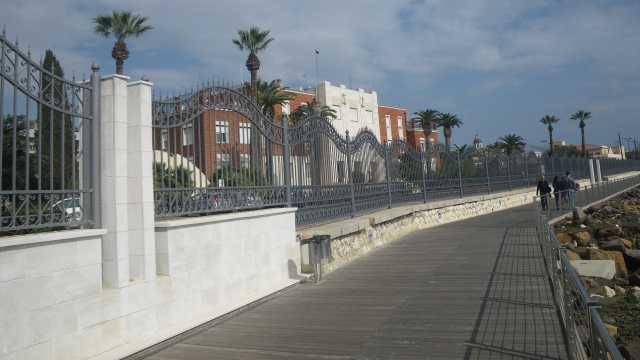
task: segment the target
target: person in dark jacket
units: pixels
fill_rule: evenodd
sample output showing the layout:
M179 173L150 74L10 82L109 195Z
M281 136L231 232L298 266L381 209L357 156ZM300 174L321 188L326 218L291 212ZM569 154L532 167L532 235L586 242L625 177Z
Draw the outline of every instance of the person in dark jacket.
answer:
M541 175L538 181L536 192L536 195L540 195L542 210L545 211L548 209L548 203L549 195L551 192L551 188L549 185L548 181L542 176Z
M560 178L556 175L553 179L552 182L554 197L556 206L556 210L560 210L560 206L561 186Z

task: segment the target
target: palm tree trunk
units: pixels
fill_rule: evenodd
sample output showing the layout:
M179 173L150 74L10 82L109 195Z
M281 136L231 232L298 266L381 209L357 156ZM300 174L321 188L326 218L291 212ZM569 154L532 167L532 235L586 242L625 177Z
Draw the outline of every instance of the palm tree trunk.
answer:
M549 155L550 157L553 156L553 130L549 129Z
M586 150L585 141L584 126L581 126L581 140L582 156L585 157L586 157Z
M116 61L116 74L120 75L124 75L124 60L128 59L129 53L125 41L117 41L114 46L112 50L112 56Z
M445 143L446 151L449 152L450 150L451 141L452 133L451 129L445 127L444 130L445 139Z

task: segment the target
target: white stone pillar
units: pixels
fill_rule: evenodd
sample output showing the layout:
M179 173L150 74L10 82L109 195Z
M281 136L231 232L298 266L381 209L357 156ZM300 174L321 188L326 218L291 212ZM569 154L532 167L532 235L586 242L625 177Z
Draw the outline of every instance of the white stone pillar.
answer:
M599 183L602 182L602 175L601 171L600 162L598 158L596 161L597 179L597 180Z
M101 79L101 98L100 115L102 129L101 134L101 199L102 227L108 231L103 237L102 246L102 272L103 283L105 287L117 288L126 286L129 282L128 206L127 173L127 87L128 77L120 75L111 75Z
M127 130L128 156L127 160L128 174L129 250L130 276L132 280L150 280L156 277L153 183L152 114L152 84L144 81L137 81L128 84L127 113Z
M588 162L589 166L590 182L592 185L595 184L594 166L594 162L593 159L589 159Z

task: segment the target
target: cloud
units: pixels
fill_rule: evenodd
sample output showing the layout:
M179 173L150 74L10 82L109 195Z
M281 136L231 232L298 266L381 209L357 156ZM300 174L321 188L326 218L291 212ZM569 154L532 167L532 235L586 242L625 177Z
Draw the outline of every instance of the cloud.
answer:
M231 41L237 30L254 24L270 29L276 40L260 58L262 62L261 77L278 78L293 86L309 86L315 82L314 49L319 49L319 72L322 79L378 91L384 99L414 110L439 104L459 106L452 110L471 118L460 133L475 134L474 119L483 126L496 118L488 107L479 107L464 96L487 97L484 102L491 102L497 90L510 89L515 81L520 89L504 104L506 113L522 113L522 117L536 118L547 111L569 112L571 108L594 105L603 116L620 116L615 104L624 98L624 110L637 99L640 64L636 60L640 55L640 3L632 1L607 2L560 1L464 0L324 1L206 0L159 1L155 0L102 0L92 3L80 0L4 0L0 20L12 35L18 34L23 44L30 43L36 54L53 47L67 69L79 74L86 71L94 60L100 61L104 74L114 70L110 57L111 41L93 35L91 20L97 13L123 8L149 16L155 30L129 42L131 57L126 64L127 71L137 77L144 74L164 89L179 89L212 78L222 78L236 82L249 78L244 65L246 55L235 48ZM563 94L531 94L524 91L537 85L532 82L552 73L565 82L557 85L565 89L581 89ZM619 95L613 98L603 93L602 86ZM532 131L531 124L518 126L521 132ZM526 104L525 96L541 103ZM494 132L503 128L496 124Z

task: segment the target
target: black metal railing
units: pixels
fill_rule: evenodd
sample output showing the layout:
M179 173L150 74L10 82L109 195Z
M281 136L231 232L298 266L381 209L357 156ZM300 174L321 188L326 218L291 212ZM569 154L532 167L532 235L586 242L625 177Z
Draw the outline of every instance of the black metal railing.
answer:
M583 187L580 191L566 190L558 194L559 199L568 199L572 195L576 200L568 200L557 209L539 207L538 218L538 235L547 270L553 289L555 303L559 311L568 347L568 351L571 359L623 360L623 358L603 322L598 311L600 307L599 303L591 299L580 278L565 253L566 249L557 239L548 219L552 217L565 214L574 207L584 207L640 184L640 176L635 176L623 179L606 181ZM538 197L539 205L543 202Z

